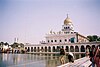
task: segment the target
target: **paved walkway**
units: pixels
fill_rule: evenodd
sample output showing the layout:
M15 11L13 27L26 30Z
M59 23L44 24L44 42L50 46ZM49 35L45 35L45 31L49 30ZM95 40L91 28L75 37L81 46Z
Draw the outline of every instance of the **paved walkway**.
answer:
M89 67L91 65L91 61L90 61L89 57L83 57L85 58L81 58L74 61L74 63L67 63L56 67Z

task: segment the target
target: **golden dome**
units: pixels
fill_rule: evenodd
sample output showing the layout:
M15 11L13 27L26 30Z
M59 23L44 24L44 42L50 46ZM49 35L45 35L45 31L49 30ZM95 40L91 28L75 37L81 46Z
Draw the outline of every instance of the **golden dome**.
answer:
M67 24L72 23L72 22L68 16L67 14L67 18L64 20L64 24Z

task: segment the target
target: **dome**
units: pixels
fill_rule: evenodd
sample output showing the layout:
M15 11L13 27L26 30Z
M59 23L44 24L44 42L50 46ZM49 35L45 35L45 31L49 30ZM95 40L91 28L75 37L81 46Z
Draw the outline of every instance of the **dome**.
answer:
M67 14L67 18L64 20L64 24L67 24L72 23L72 22L68 16Z

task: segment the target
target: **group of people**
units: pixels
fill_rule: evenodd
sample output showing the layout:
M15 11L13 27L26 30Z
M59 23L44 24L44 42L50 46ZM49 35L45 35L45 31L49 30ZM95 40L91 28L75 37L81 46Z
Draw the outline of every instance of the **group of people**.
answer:
M96 47L95 47L91 49L90 49L88 54L91 62L92 62L92 67L100 67L100 45Z
M96 47L94 47L86 51L89 56L90 60L92 63L92 67L100 67L100 45ZM62 48L64 47L60 48L60 60L61 64L65 64L66 53L65 52L64 48ZM72 63L74 62L74 57L72 53L70 52L69 51L68 58L69 62L73 62Z
M64 47L60 48L60 60L61 64L65 64L66 53L65 52L64 48L62 48ZM74 62L74 57L72 53L70 51L68 55L69 62L73 62L72 63Z

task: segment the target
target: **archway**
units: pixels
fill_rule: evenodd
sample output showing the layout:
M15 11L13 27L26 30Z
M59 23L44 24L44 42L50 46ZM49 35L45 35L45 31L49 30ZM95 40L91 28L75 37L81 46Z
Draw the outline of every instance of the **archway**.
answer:
M33 52L33 47L31 47L31 52Z
M53 52L55 52L55 46L53 46Z
M42 46L41 49L42 53L44 50Z
M49 45L48 50L48 52L51 52L51 47Z
M34 47L34 52L36 52L36 47Z
M69 47L67 45L65 50L67 51L65 52L69 52Z
M27 51L27 47L25 47L25 51Z
M70 46L70 52L74 52L74 47L72 46Z
M92 49L95 48L95 45L92 45Z
M57 46L56 52L59 52L60 50L60 46Z
M30 47L28 47L27 51L30 52Z
M47 52L47 47L45 47L45 52Z
M86 50L89 50L89 52L91 48L90 45L87 45L86 48Z
M79 47L77 46L75 46L75 52L79 52Z
M39 53L40 50L38 46L37 50Z
M85 49L83 45L82 45L80 49L82 51L80 52L85 52Z

